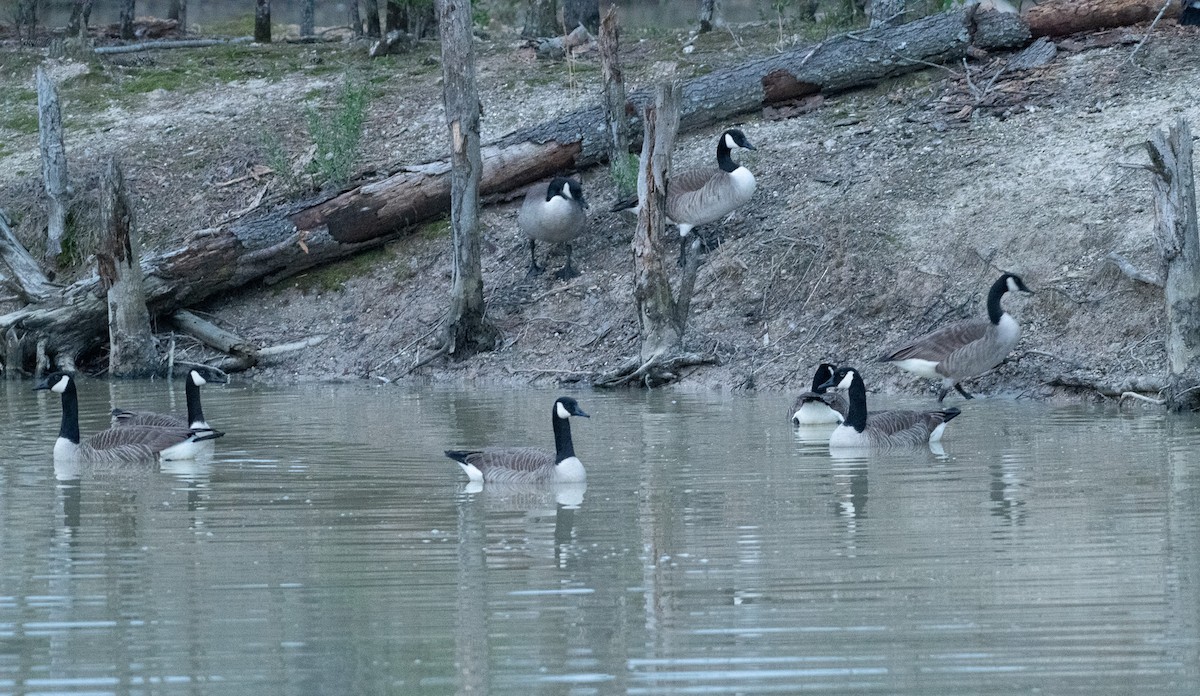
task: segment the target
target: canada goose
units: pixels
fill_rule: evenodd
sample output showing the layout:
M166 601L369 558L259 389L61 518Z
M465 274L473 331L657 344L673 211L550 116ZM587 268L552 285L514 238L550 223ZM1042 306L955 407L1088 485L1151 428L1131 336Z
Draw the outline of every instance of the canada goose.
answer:
M846 397L841 393L828 391L824 384L835 376L836 366L822 362L815 371L811 390L803 393L798 396L791 408L791 419L794 425L807 425L839 423L844 420L847 409Z
M1200 25L1200 0L1183 0L1182 5L1182 9L1178 19L1179 25Z
M186 419L173 414L135 412L114 408L111 413L118 426L138 425L189 428L199 430L211 430L204 416L200 398L200 391L199 387L207 383L201 374L196 370L190 370L185 377L185 389L187 408L187 415Z
M680 266L685 261L688 235L694 227L719 220L750 200L756 188L755 176L745 167L734 161L730 153L734 147L756 150L740 129L730 129L721 134L717 144L717 169L699 168L673 173L669 178L666 205L666 215L678 228L681 239Z
M583 196L580 182L564 177L556 177L544 188L539 185L532 186L527 193L518 215L518 227L529 240L531 260L527 275L531 276L542 272L542 268L537 264L535 248L537 241L552 243L564 243L566 250L566 263L554 276L559 279L575 278L580 274L573 268L570 242L581 234L585 228L587 203Z
M457 461L471 481L482 481L506 483L573 483L586 481L586 471L574 452L569 421L570 416L590 417L578 407L575 399L568 397L560 397L554 403L552 411L552 423L556 450L554 454L538 448L528 447L509 448L491 447L477 450L445 451L446 456Z
M756 189L756 179L749 169L733 160L731 152L735 147L756 150L740 129L727 129L717 140L717 168L701 167L671 173L668 180L666 198L666 215L671 223L677 225L681 239L679 266L684 264L688 242L687 238L694 227L719 220L750 200ZM613 211L635 207L638 201L619 201L614 207Z
M220 431L190 429L186 427L170 427L131 425L111 428L95 434L83 443L80 439L77 392L74 379L66 373L56 372L47 376L35 386L35 390L51 390L61 395L62 417L59 434L53 450L55 459L108 464L147 462L159 458L170 460L192 458L201 450L200 443L222 436Z
M1001 309L1001 299L1005 293L1019 291L1032 294L1018 275L1004 272L992 285L987 299L988 317L960 321L923 336L904 346L881 355L877 360L881 362L889 362L920 376L942 380L942 386L937 399L941 403L952 387L968 399L974 398L960 385L961 381L979 376L1003 362L1019 341L1021 330L1016 320Z
M957 408L935 411L888 410L868 413L865 383L856 369L842 366L823 386L827 388L846 389L849 397L848 408L844 422L833 430L829 443L831 447L868 447L881 449L919 445L940 441L946 424L962 412Z

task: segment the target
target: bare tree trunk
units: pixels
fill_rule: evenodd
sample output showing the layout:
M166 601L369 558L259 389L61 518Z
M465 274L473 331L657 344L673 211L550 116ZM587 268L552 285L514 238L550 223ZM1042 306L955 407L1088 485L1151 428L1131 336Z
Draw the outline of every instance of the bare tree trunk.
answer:
M72 11L68 22L67 31L67 37L74 37L86 35L88 22L93 2L93 0L74 0L72 6Z
M187 0L171 0L168 12L168 19L175 19L178 23L178 30L181 35L186 35L187 31Z
M619 58L619 32L617 6L610 3L601 20L598 40L604 88L605 106L605 117L610 139L609 159L611 174L616 185L618 199L623 199L632 195L636 188L636 181L632 174L635 163L631 161L629 150L630 142L629 118L626 112L626 96Z
M141 269L139 244L120 165L115 158L110 160L102 182L103 198L101 211L103 240L96 255L102 284L107 290L108 317L110 342L109 371L112 377L147 377L157 372L158 357L152 334Z
M377 0L364 0L364 10L366 15L367 35L372 38L377 38L381 36L381 31L379 5Z
M363 36L363 29L358 0L349 0L347 4L347 20L353 34L356 38Z
M640 384L653 387L679 379L678 368L712 360L683 351L683 342L699 261L699 238L691 240L692 247L680 276L678 295L673 295L666 264L664 236L667 181L673 147L680 121L681 85L677 82L658 87L654 106L647 105L643 115L644 133L638 180L639 217L632 243L634 255L634 290L639 322L640 350L637 358L598 380L596 385Z
M314 35L315 31L315 0L303 0L302 13L302 17L300 27L300 35L303 37L310 37Z
M36 73L39 120L39 139L45 190L49 200L49 213L46 254L50 258L58 257L62 250L62 240L64 235L68 202L68 185L67 164L63 139L63 127L56 86L40 65Z
M134 26L135 10L135 0L124 0L119 15L119 32L120 38L127 40L131 40L135 38Z
M526 7L527 13L522 35L533 38L555 36L565 32L560 28L557 16L557 0L528 0Z
M893 26L904 24L905 0L870 0L869 10L870 16L870 28Z
M407 31L408 25L406 7L401 4L401 0L386 0L386 4L384 28L385 35L396 30L403 30Z
M18 0L16 7L16 24L18 40L22 35L22 30L24 33L25 41L32 42L35 38L37 19L37 4L36 0Z
M254 33L254 40L258 43L271 43L272 39L271 32L271 5L270 0L256 0L256 7Z
M441 40L444 103L451 148L451 221L453 232L453 257L451 305L446 321L442 351L462 358L476 351L493 349L495 342L495 330L485 321L479 223L479 188L482 172L482 159L480 147L480 107L475 72L470 0L436 0Z
M699 29L700 33L705 33L711 31L721 19L721 10L719 0L701 0L699 18Z
M1172 410L1197 410L1200 406L1200 234L1198 230L1192 158L1192 138L1188 122L1181 118L1166 131L1155 129L1146 145L1150 157L1156 210L1156 225L1166 265L1165 299L1167 307L1168 331L1166 342L1168 369L1166 392L1168 407Z

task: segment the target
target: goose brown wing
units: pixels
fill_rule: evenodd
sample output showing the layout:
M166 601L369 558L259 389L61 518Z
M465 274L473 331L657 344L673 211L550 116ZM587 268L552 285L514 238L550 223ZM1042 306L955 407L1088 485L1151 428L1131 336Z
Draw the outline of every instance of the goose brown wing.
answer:
M114 409L113 416L116 421L115 425L123 427L130 426L143 426L177 428L187 428L188 424L184 418L169 414L145 413L125 411Z
M187 440L193 433L185 427L126 426L113 428L97 433L88 439L87 444L91 449L99 451L131 446L146 447L151 455Z
M700 190L722 171L718 169L708 168L696 168L673 173L669 176L668 187L668 196L673 197Z
M991 324L987 319L971 319L955 323L916 339L912 342L892 352L880 356L878 360L882 362L890 362L911 359L927 360L933 362L940 362L952 353L967 344L982 338Z
M886 446L904 447L927 444L933 431L940 425L959 415L959 411L952 409L945 411L930 411L924 412L904 410L885 411L868 414L868 431L873 443Z
M530 473L555 466L555 457L553 453L535 447L514 447L512 448L486 448L472 452L466 457L467 462L479 469L487 477L490 470L506 470L517 472Z

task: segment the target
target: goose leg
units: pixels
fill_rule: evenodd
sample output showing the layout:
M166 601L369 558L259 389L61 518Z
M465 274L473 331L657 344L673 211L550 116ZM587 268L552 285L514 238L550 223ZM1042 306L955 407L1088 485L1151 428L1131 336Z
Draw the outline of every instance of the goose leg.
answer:
M566 250L566 261L564 266L554 274L555 279L565 280L577 277L581 274L572 266L572 253L571 244L565 244Z
M537 264L535 249L536 241L531 239L529 244L531 259L529 267L527 272L526 277L533 277L542 273L544 269Z
M955 384L954 387L959 393L967 399L974 399L973 395L969 393L959 384Z
M937 399L937 403L940 405L951 390L951 387L944 387L939 390Z
M681 268L685 267L687 249L689 245L689 238L685 235L680 238L680 249L677 264Z

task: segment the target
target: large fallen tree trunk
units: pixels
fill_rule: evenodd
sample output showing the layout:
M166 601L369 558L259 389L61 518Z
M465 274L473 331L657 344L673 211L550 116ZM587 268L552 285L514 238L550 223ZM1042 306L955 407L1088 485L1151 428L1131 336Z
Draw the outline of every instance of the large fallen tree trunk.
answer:
M151 315L163 315L258 280L270 282L380 245L404 228L445 213L449 205L450 165L446 159L408 168L387 179L361 186L330 198L293 204L266 215L238 220L224 227L191 233L174 248L147 255L142 264ZM988 50L1020 46L1030 41L1029 27L1014 14L974 6L925 18L899 27L850 33L809 48L778 54L696 78L684 83L680 129L685 131L707 126L766 105L821 91L845 90L937 64L957 62L976 49ZM595 106L511 134L483 148L482 193L511 191L562 170L587 166L605 159L608 147L602 106ZM14 328L21 337L21 360L29 362L37 344L47 345L60 365L69 363L101 340L105 333L106 303L97 276L78 281L46 299L0 317L0 333ZM630 96L630 111L636 114L651 96L645 91ZM631 146L640 147L640 124L638 128ZM1132 4L1141 0L1112 0Z

